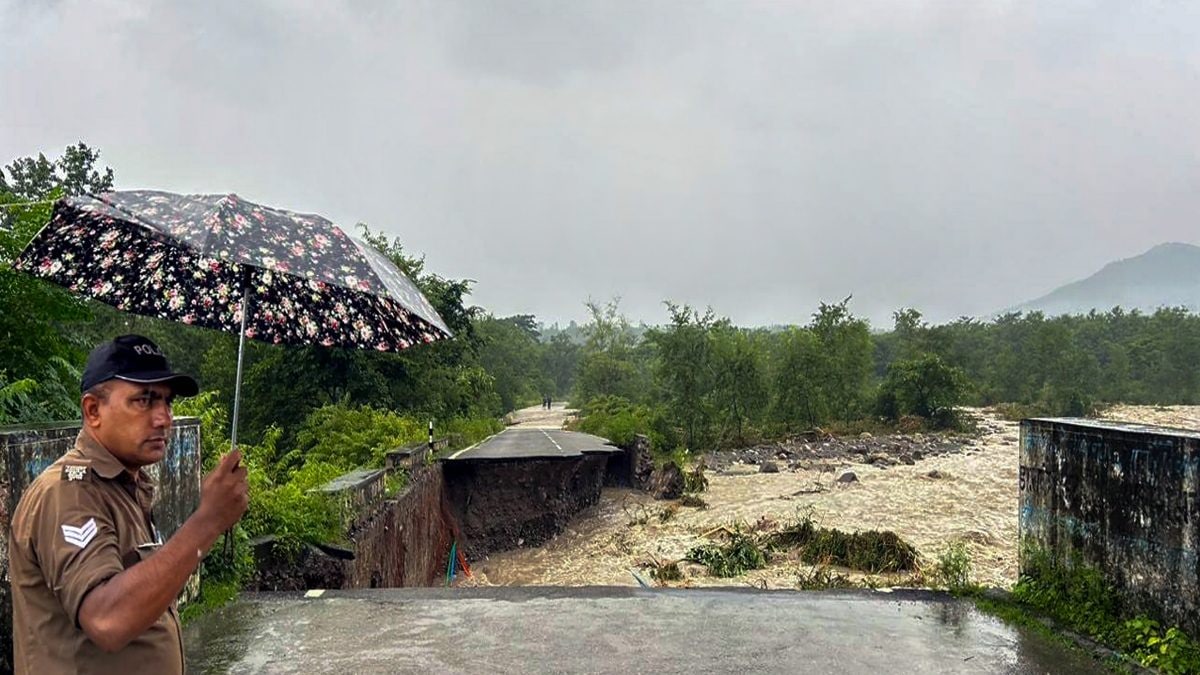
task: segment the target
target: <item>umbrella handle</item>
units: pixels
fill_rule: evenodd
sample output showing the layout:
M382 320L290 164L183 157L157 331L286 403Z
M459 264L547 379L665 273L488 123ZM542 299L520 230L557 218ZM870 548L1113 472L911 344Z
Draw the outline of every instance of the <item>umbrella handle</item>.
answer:
M240 413L241 389L244 361L246 325L250 307L252 289L250 282L250 272L248 269L243 273L240 330L238 334L238 355L235 382L235 396L231 427L231 451L237 449L237 436ZM234 542L232 528L224 533L223 547L227 562L232 563L234 552Z

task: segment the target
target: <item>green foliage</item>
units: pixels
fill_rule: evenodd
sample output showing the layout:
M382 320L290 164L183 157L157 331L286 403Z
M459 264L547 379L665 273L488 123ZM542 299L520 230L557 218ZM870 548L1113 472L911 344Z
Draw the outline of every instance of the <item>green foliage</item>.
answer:
M29 419L35 415L31 412L37 404L32 395L37 391L37 383L33 380L28 378L11 382L7 381L2 371L0 371L0 425L12 424Z
M368 406L350 406L344 402L319 408L311 413L297 432L295 448L286 460L286 466L295 466L301 457L305 463L324 463L342 472L368 466L382 466L386 451L427 439L427 421Z
M1200 673L1200 642L1175 627L1163 627L1159 621L1144 615L1132 616L1099 570L1086 565L1077 559L1066 562L1057 559L1046 551L1027 546L1023 551L1023 575L1012 591L1013 598L1020 605L1051 617L1072 630L1081 633L1125 654L1147 667L1153 667L1165 673Z
M686 558L689 561L704 565L712 576L723 578L739 576L748 571L765 568L768 557L766 551L760 546L753 536L736 528L725 544L708 544L695 547L688 552Z
M81 142L76 145L67 146L62 156L52 162L40 153L36 158L30 157L16 159L0 173L0 193L8 193L20 200L44 200L58 192L69 195L111 190L113 186L114 171L107 167L102 171L95 168L101 154Z
M807 573L802 572L797 575L797 587L803 590L821 590L858 588L863 586L854 581L847 575L836 572L827 566L819 565Z
M79 328L92 317L88 304L58 287L12 269L12 262L38 231L49 221L53 206L48 201L65 194L75 194L83 190L104 189L111 186L111 168L97 174L94 164L99 155L82 144L68 147L62 158L52 162L44 157L18 159L0 172L0 349L0 367L11 381L31 380L37 387L18 408L10 407L6 412L12 422L36 422L77 417L79 401L78 370L88 347L87 333ZM4 206L31 200L41 202L17 206Z
M779 337L779 364L776 370L769 417L773 424L783 432L793 432L811 428L824 422L828 417L828 407L820 383L823 370L823 361L820 345L812 331L806 329L790 328Z
M963 542L954 542L939 555L934 572L934 582L952 593L961 594L972 592L976 587L971 581L971 560L969 552Z
M821 358L818 362L818 382L831 413L835 419L846 420L855 418L864 408L872 362L873 349L867 322L853 316L848 307L850 297L837 304L821 303L809 327L820 346Z
M286 482L273 483L259 467L250 467L251 495L250 506L241 524L251 537L274 535L277 549L290 553L297 553L304 544L340 541L346 536L343 530L344 516L334 502L317 489L345 473L339 467L319 461L310 461L289 475Z
M614 396L600 396L592 399L581 408L581 419L577 426L577 430L605 438L620 446L630 446L637 434L652 434L651 424L652 414L648 407L635 404L623 398Z
M564 333L556 333L543 344L542 351L542 369L551 384L551 393L555 398L569 397L574 389L581 356L581 347L571 341L568 335Z
M895 361L888 366L887 375L879 389L877 397L877 413L894 421L905 415L914 415L932 421L936 428L952 427L956 420L955 407L961 404L968 387L966 376L960 368L947 365L942 358L934 354L921 354L912 358Z

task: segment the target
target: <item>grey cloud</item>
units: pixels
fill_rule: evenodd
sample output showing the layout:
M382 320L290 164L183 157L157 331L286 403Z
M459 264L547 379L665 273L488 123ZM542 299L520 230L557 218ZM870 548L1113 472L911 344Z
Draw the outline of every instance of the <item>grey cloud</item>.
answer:
M1200 140L1193 129L1200 112L1200 11L1187 4L928 3L462 2L360 3L61 3L46 7L0 1L0 90L7 101L0 122L0 161L82 140L100 147L122 185L194 191L234 191L269 203L323 213L345 224L363 220L400 237L442 274L478 279L475 301L499 313L532 312L548 320L583 319L582 300L619 295L634 320L661 321L664 298L711 306L743 323L804 322L818 303L854 294L853 308L885 326L897 306L916 306L935 319L990 313L1168 240L1196 241Z

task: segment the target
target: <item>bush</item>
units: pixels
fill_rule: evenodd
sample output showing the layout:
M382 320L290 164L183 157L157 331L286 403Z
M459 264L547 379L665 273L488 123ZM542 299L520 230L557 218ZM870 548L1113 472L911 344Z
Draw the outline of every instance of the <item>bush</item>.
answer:
M886 376L878 392L876 404L877 413L892 420L897 420L904 415L913 415L928 419L937 427L946 428L954 425L954 407L962 402L968 388L968 383L965 373L959 368L946 364L938 355L924 354L915 358L896 361L889 365Z
M250 537L274 535L278 549L290 554L298 553L305 543L321 543L339 541L345 537L343 515L338 506L328 496L316 490L344 473L339 467L318 461L310 461L292 474L287 481L277 485L272 483L258 467L250 466L251 495L249 508L242 522Z
M581 408L581 419L576 423L577 430L605 438L618 446L628 446L632 444L636 435L643 434L651 437L653 447L661 447L654 443L651 422L651 412L647 407L635 404L624 398L613 396L595 397Z

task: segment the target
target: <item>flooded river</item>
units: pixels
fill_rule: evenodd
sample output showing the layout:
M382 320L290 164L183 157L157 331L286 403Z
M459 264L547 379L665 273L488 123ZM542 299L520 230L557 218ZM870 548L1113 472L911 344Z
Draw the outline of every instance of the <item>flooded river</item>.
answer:
M476 564L477 583L488 585L637 585L633 572L655 561L680 560L691 547L710 541L703 536L715 528L785 520L810 511L818 524L848 531L871 529L891 530L915 546L927 561L934 561L952 542L963 542L971 556L974 582L1009 588L1018 576L1018 426L984 411L970 411L978 420L980 434L964 440L960 451L922 459L914 464L886 467L851 462L821 469L758 473L755 466L735 467L727 473L709 473L710 487L702 496L708 509L681 508L663 523L659 516L672 502L655 501L644 493L626 489L605 489L599 503L576 518L564 533L543 546L500 553ZM749 585L772 588L795 587L799 575L811 573L812 567L795 560L776 559L766 568L735 579L711 578L696 566L685 566L686 579L674 585L695 586ZM1122 406L1106 410L1105 418L1200 429L1200 407L1158 407ZM834 481L844 471L853 471L859 480L845 485Z

